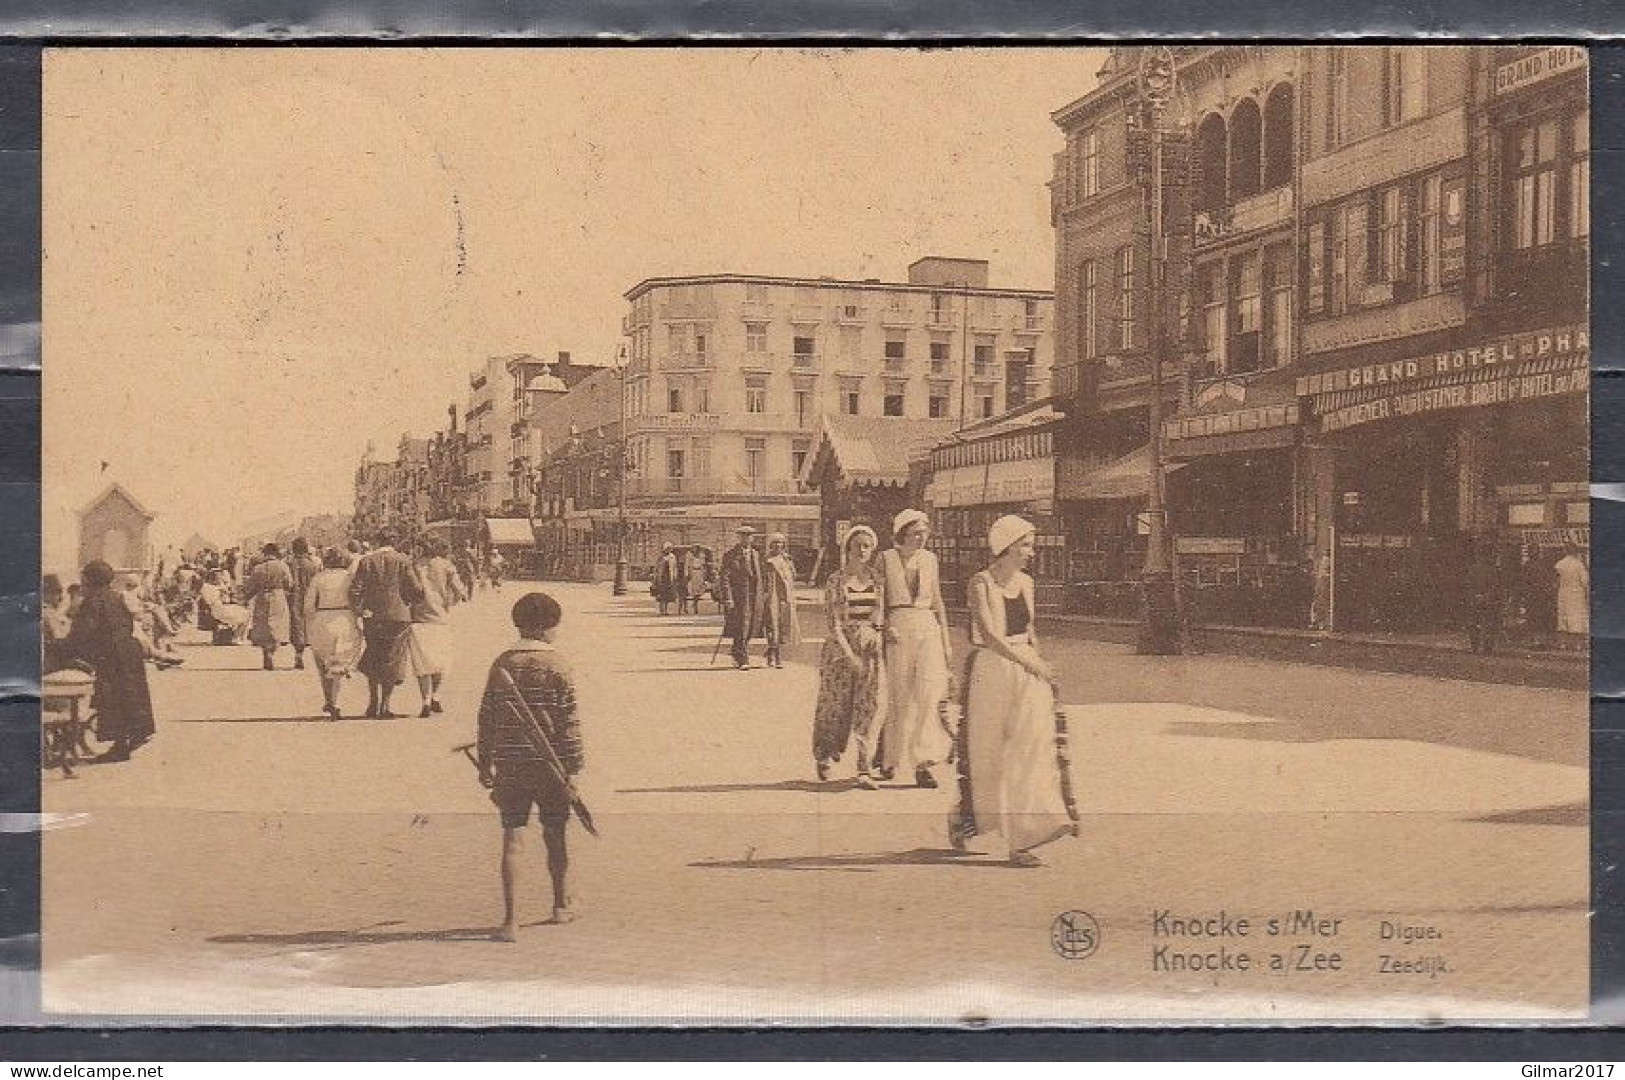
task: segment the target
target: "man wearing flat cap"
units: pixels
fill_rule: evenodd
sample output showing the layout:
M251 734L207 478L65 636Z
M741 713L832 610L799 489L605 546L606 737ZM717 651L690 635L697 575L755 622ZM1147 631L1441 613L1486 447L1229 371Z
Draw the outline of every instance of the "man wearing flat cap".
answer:
M735 529L737 541L723 556L720 574L720 591L725 619L724 633L732 638L732 655L736 669L749 669L748 643L761 634L764 574L762 557L754 546L755 530L746 524Z

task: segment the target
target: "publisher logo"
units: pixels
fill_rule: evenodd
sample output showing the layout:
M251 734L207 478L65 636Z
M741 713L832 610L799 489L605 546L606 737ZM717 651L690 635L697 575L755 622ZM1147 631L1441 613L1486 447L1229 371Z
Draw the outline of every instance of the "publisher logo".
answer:
M1059 915L1054 919L1051 929L1051 945L1057 955L1066 960L1082 960L1092 955L1098 948L1101 935L1099 925L1091 915L1084 911L1070 910Z

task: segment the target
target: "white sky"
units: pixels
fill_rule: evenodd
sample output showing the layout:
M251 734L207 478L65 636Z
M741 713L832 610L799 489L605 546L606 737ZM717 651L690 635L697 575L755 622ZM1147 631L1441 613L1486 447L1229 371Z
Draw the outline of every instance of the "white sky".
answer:
M995 285L1050 288L1054 277L1046 184L1061 139L1048 114L1091 88L1104 55L1097 49L874 50L130 50L49 51L45 87L45 505L48 565L73 541L73 511L116 478L159 515L159 543L198 532L229 543L244 523L282 511L348 510L354 466L369 439L387 456L403 430L423 435L443 424L446 403L466 404L468 372L486 355L523 351L607 360L617 344L624 290L647 276L724 271L901 279L909 262L927 253L989 258Z

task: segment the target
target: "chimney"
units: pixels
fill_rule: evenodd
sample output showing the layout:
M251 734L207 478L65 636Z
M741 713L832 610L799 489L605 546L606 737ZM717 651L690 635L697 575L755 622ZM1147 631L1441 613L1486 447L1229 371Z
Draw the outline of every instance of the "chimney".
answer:
M557 365L568 368L571 364L571 352L562 350L557 353Z

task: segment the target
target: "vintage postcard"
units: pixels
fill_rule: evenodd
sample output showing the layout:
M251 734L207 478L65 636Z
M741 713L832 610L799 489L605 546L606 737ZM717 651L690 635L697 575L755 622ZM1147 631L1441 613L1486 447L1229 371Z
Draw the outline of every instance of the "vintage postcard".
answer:
M47 1020L828 1024L1577 1021L1590 1016L1588 706L1588 57L1582 47L1218 44L1032 48L46 49L43 86L44 402L43 1009Z

